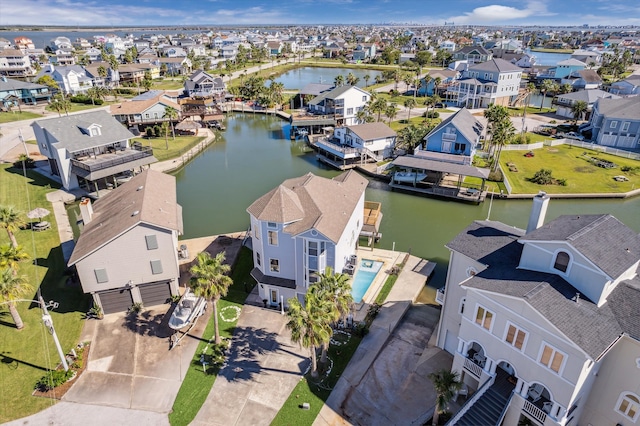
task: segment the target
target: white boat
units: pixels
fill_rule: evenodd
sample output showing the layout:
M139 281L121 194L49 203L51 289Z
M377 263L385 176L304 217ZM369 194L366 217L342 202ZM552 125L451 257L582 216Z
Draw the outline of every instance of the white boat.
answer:
M194 322L204 311L206 307L206 300L202 297L196 296L189 287L182 297L175 308L168 322L169 327L175 330L179 330Z
M419 182L423 180L427 177L427 173L417 172L399 171L394 173L393 178L394 181L399 182L410 183Z

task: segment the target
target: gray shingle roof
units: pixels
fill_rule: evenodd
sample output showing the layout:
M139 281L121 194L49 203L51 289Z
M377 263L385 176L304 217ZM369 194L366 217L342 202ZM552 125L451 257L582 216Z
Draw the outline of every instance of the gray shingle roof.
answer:
M577 290L562 278L554 274L518 269L523 246L516 239L524 234L523 230L507 226L499 222L476 221L455 237L447 246L451 249L489 266L465 282L464 287L520 298L531 306L571 340L593 358L599 357L620 334L626 333L637 339L640 335L640 278L620 283L609 296L606 303L600 307L583 297L576 299ZM553 236L555 240L568 238L581 239L586 237L577 234L582 230L590 238L592 232L609 232L618 237L616 219L608 215L594 215L589 218L569 223L561 217L557 224L537 233L547 236ZM539 231L543 227L528 234L522 240ZM635 258L640 258L640 254L636 253Z
M490 60L470 67L469 66L469 70L478 71L501 72L512 72L521 71L523 69L509 62L499 58L494 58Z
M597 103L597 108L600 114L604 115L608 118L639 120L640 118L640 96L634 96L632 97L617 99L600 99Z
M68 264L70 266L92 253L138 223L144 223L171 230L175 230L182 234L182 225L181 210L177 202L177 197L175 177L151 169L147 169L127 182L97 200L93 205L93 220L85 226L76 244Z
M64 148L69 152L74 152L96 147L107 145L119 141L127 140L136 137L106 111L101 110L85 113L39 120L32 123L33 128L41 127L51 142L54 142L55 148ZM93 123L101 126L101 135L90 136L83 132L81 128L86 128L87 123Z
M522 238L523 241L566 241L612 278L617 278L635 264L640 257L640 236L608 213L602 215L569 215L561 216L555 220L529 233Z
M396 137L397 133L384 123L382 122L373 122L371 123L366 123L358 125L351 126L347 126L349 130L365 141L383 138L392 137Z
M31 89L33 90L46 88L48 86L17 80L8 78L4 78L0 79L0 91L7 91L25 89Z
M293 236L311 229L314 229L334 242L338 242L369 181L355 172L350 171L333 179L323 178L310 173L300 177L286 180L280 185L258 199L247 208L248 212L259 220L281 223L288 223L284 230Z
M455 127L471 144L477 141L483 129L483 125L465 108L463 108L443 121L426 136L423 140L428 141L430 137L440 131L441 129L451 125Z
M346 92L351 89L359 90L365 94L369 95L369 93L361 89L356 86L344 85L345 86L340 86L328 91L322 93L315 98L310 101L309 104L318 104L324 99L335 99L339 97Z
M558 98L560 100L583 101L587 102L587 104L592 104L598 99L603 98L607 98L618 99L621 97L599 89L592 89L588 90L582 90L566 94L559 95Z

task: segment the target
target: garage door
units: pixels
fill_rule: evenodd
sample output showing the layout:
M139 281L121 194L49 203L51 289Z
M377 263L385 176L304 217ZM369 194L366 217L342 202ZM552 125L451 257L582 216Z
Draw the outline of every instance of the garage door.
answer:
M164 304L170 299L171 295L169 284L165 282L166 283L157 283L144 285L140 285L139 288L143 305L146 307Z
M106 292L102 292L98 294L101 302L103 313L106 314L127 311L133 304L131 293L127 288L122 290L118 290Z

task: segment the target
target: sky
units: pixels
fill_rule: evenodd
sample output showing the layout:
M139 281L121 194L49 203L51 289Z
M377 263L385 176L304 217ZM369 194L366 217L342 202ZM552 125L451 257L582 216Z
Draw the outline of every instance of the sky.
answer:
M263 0L16 0L0 0L0 25L22 25L107 26L112 27L143 26L212 25L325 24L374 24L391 23L430 24L439 25L452 22L458 25L535 25L548 26L577 25L640 25L640 1L636 0L490 0L486 1L472 0L303 0L285 1Z

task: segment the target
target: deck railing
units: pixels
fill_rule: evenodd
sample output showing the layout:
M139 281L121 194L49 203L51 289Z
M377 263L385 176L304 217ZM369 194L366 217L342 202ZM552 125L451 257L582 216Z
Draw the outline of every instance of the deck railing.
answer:
M465 368L474 375L478 378L480 378L482 374L482 369L478 364L474 363L471 359L467 358L465 358L464 363L464 368Z
M529 415L541 424L544 424L545 420L546 420L547 414L541 409L528 400L524 399L523 411Z

